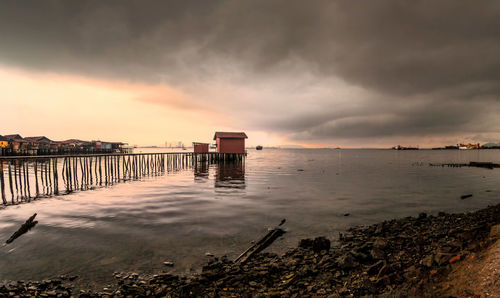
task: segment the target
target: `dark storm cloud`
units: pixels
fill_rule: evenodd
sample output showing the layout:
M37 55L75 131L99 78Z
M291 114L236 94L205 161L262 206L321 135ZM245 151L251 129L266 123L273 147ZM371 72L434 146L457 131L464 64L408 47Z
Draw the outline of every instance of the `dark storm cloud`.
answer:
M364 90L363 105L337 106L336 87L320 94L311 91L309 95L319 109L307 111L282 104L265 118L256 106L245 111L246 103L239 103L236 95L231 107L240 111L245 122L264 129L281 131L299 139L361 138L368 136L421 136L431 134L497 132L494 119L500 104L500 1L273 1L0 1L0 63L32 69L81 74L109 78L188 86L210 81L213 77L238 86L266 83L270 89L276 81L294 82L305 73L319 80L326 78L340 79L348 86L356 86ZM263 111L273 102L283 103L284 99L303 100L292 92L283 91L273 97L258 97L253 100L261 102ZM326 79L323 88L329 87ZM283 108L286 113L276 113Z

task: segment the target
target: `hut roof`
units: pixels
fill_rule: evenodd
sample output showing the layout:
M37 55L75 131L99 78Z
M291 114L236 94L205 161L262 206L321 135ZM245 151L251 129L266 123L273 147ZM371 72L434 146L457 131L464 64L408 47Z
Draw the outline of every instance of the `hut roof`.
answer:
M198 142L194 142L191 144L196 145L209 145L209 143Z
M0 141L7 141L10 140L6 138L0 135Z
M66 144L90 144L90 142L77 139L68 139L70 140L60 141L57 143Z
M4 137L9 141L14 141L18 143L25 143L29 142L25 140L18 134L15 134L11 135L5 135Z
M23 138L18 134L12 134L10 135L5 135L4 137L10 140L22 140Z
M25 137L24 140L29 142L44 143L52 143L53 141L44 136L37 136L33 137Z
M225 138L238 139L244 139L248 138L246 134L243 132L216 132L213 139L216 140L217 138L221 138L221 139Z

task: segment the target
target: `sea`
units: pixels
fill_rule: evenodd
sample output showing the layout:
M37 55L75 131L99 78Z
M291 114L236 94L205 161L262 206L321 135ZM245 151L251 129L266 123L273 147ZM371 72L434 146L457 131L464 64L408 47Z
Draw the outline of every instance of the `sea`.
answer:
M98 288L111 283L115 272L134 272L140 274L152 274L163 272L182 274L197 273L211 256L233 259L284 219L287 233L273 244L268 251L279 254L296 246L300 239L324 236L334 241L350 227L371 224L386 220L418 215L423 212L434 215L440 212L469 212L500 203L500 169L429 166L436 163L467 163L471 161L488 161L500 163L500 150L422 150L408 151L365 149L265 149L261 151L249 150L244 163L202 164L135 181L129 181L91 190L33 200L29 202L6 206L0 209L0 243L4 242L30 216L37 212L38 224L30 231L9 244L0 247L0 281L49 279L63 275L79 276L77 280L82 288ZM163 148L137 148L136 152L164 152ZM174 267L164 266L163 262L174 262ZM464 200L460 196L472 194Z

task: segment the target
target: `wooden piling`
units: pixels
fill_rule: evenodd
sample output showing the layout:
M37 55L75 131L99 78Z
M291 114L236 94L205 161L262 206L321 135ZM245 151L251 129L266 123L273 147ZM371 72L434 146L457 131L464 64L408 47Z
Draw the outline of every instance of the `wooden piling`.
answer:
M9 182L10 190L11 194L11 198L13 204L14 202L14 194L13 187L12 176L11 163L9 160L8 165Z
M58 161L56 157L54 160L53 170L54 178L54 193L55 195L59 195L59 190L58 181L59 183L58 174L58 170L57 163Z
M20 176L22 176L21 185L22 183L21 189L23 192L23 196L26 200L28 198L27 185L26 165L25 161L22 161L20 168Z
M38 175L38 163L36 159L34 162L34 172L35 182L35 186L36 196L34 197L38 197L39 196L39 192Z
M52 169L51 163L50 159L48 160L47 161L47 173L49 184L48 182L49 191L49 195L52 195L53 191L52 174L51 175Z
M5 194L5 187L4 174L4 170L3 161L0 161L0 177L1 191L1 195L4 206L5 204L6 206L7 202Z
M31 197L30 187L29 170L29 165L27 162L25 169L26 173L25 176L27 177L26 181L28 193L28 199L32 198Z
M42 196L59 195L59 178L58 159L62 158L61 175L67 192L91 189L94 185L99 186L106 185L112 185L117 182L141 179L146 176L156 176L171 172L176 172L185 168L197 167L201 164L225 163L234 161L244 163L245 159L243 154L221 154L212 152L204 154L183 153L149 153L127 154L98 154L86 156L79 155L65 156L4 157L0 157L0 194L3 203L7 204L6 188L9 187L13 205L16 200L31 200L31 185L34 178L35 198ZM8 175L9 185L7 186L5 175Z

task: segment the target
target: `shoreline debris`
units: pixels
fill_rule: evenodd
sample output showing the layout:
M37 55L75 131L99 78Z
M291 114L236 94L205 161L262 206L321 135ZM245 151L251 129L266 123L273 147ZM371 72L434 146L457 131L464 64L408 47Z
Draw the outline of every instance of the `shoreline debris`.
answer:
M491 162L472 162L472 161L468 163L429 163L429 166L440 167L438 166L445 167L476 167L489 169L500 168L500 164L495 163Z
M256 243L250 247L241 254L235 259L234 263L239 263L243 264L254 255L260 252L269 246L278 238L286 232L280 228L286 221L286 219L283 219L278 226L272 229L261 239Z
M35 217L36 217L37 213L36 213L29 218L28 219L13 235L12 233L11 237L4 243L9 244L13 242L13 241L19 237L27 232L34 227L35 227L38 222L39 221L34 221Z
M52 280L51 286L41 282L6 282L0 285L0 296L32 296L44 294L51 296L60 295L66 297L73 295L83 297L142 297L146 296L191 297L215 296L220 297L232 296L243 297L263 296L282 297L328 296L335 297L345 296L358 297L366 296L403 297L445 297L446 289L441 282L448 277L449 272L466 261L472 259L500 238L500 204L473 212L449 214L441 211L436 215L422 213L417 216L388 220L367 226L359 226L348 229L338 240L332 243L323 236L312 239L302 239L297 248L292 248L280 256L273 253L260 252L244 263L234 263L225 257L210 259L200 274L178 275L165 272L155 274L115 273L116 283L108 285L97 292L92 289L77 291L74 284L61 284L61 280Z

